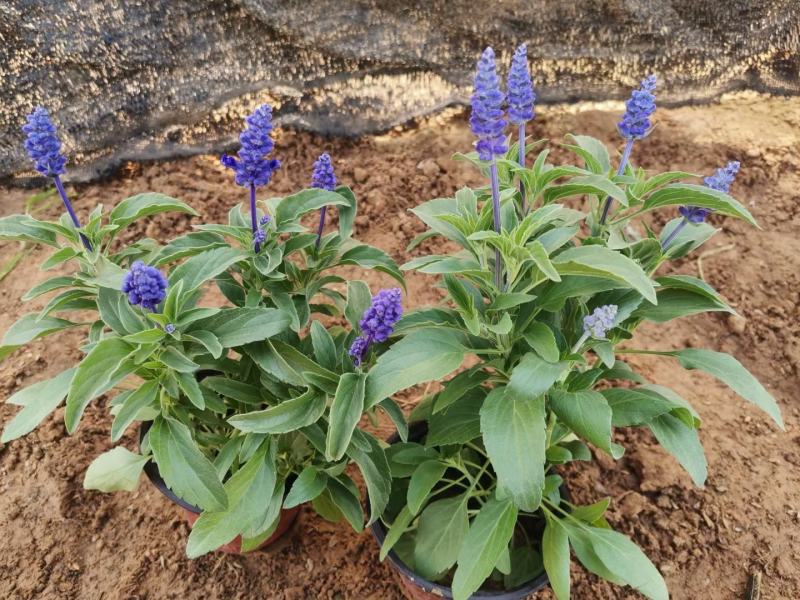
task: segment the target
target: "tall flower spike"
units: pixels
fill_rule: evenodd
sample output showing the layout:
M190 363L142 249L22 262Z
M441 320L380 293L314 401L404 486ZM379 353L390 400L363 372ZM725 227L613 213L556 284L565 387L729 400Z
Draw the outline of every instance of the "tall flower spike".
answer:
M656 108L655 96L656 76L652 73L641 82L639 89L633 90L630 98L626 103L626 110L618 125L618 129L623 138L627 140L617 171L618 177L624 173L632 151L634 141L645 137L651 129L652 125L650 119ZM605 201L600 223L605 225L613 200L609 195Z
M689 205L679 207L679 213L684 217L662 243L662 250L666 250L680 232L688 223L697 224L703 223L708 215L713 211L707 208ZM737 174L740 168L740 163L737 161L729 161L725 167L717 169L713 175L704 178L705 185L710 189L727 193Z
M323 153L318 158L313 167L311 187L331 191L335 190L337 182L330 156L329 154ZM320 216L315 247L319 248L320 243L325 224L327 206L323 206L320 210Z
M471 98L471 109L470 124L472 131L478 139L476 143L476 149L481 160L492 160L496 154L504 154L507 150L506 139L504 133L506 123L502 107L505 97L501 90L496 68L494 50L487 46L478 62L474 83L474 92Z
M359 325L363 334L353 342L349 350L349 354L353 359L354 363L357 367L362 363L371 344L385 341L394 330L394 326L403 314L401 289L396 288L382 290L373 296L371 305L364 313Z
M494 51L491 47L487 47L478 61L471 104L470 127L479 140L475 144L480 160L491 161L490 172L493 208L493 220L494 230L499 233L501 228L500 214L499 183L495 155L506 153L507 147L504 132L506 124L502 107L505 96L500 89L496 68ZM496 287L501 288L503 281L501 255L498 248L495 252L494 279Z
M271 107L266 104L259 107L245 119L247 125L240 137L241 147L236 157L225 154L221 156L221 164L235 171L235 183L241 186L250 187L250 202L251 226L254 239L254 247L257 254L260 250L260 244L256 237L258 233L258 226L256 212L256 188L268 184L273 174L280 166L280 161L276 159L268 159L267 155L272 152L274 145L271 135L273 128Z
M525 167L525 123L535 117L534 102L536 98L532 84L528 65L526 44L518 46L513 56L508 77L508 94L509 120L518 127L518 165ZM520 180L519 185L523 214L527 213L527 202L525 194L524 184Z
M165 277L159 270L140 261L135 261L124 279L121 291L127 294L129 302L133 305L140 305L147 310L154 311L157 305L164 300L168 283Z
M57 135L57 131L46 109L39 106L27 117L27 121L22 130L26 137L24 146L30 157L35 163L36 170L44 176L52 177L67 212L76 229L80 230L80 223L60 179L60 175L65 173L66 158L61 152L61 143ZM79 231L80 238L85 248L91 252L92 247L85 235Z

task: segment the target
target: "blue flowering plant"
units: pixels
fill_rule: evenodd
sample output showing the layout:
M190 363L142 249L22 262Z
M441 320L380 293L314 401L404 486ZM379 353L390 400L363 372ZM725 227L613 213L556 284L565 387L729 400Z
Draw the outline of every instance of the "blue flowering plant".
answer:
M21 214L0 219L0 239L53 246L54 252L42 266L64 272L37 285L24 299L55 294L42 310L22 317L5 335L0 353L4 358L31 341L72 328L81 333L82 360L74 367L15 393L8 401L22 408L3 430L2 443L27 434L64 402L66 431L75 432L88 405L98 397L110 397L112 443L123 442L96 458L87 471L84 487L106 491L135 489L148 463L175 497L199 513L186 546L191 558L224 546L240 535L242 551L253 549L270 537L281 521L281 513L308 502L327 519L344 519L359 531L365 524L359 491L346 469L353 463L362 472L370 498L369 522L375 521L387 503L391 477L384 451L377 438L357 427L362 415L384 411L403 429L401 409L388 398L365 404L365 376L379 355L394 343L390 336L402 313L402 289L392 288L373 295L365 282L344 279L336 268L354 266L379 269L404 283L399 269L385 253L351 239L356 202L348 187L337 185L330 157L323 154L314 166L309 188L294 195L256 203L256 191L267 184L279 161L266 157L273 150L271 112L265 105L248 118L237 157L223 156L222 163L234 170L236 182L249 190L249 207L231 209L227 225L197 224L194 231L163 244L147 238L122 245L116 235L139 219L168 210L196 214L187 204L158 194L142 194L122 201L108 213L98 208L81 223L60 181L66 163L53 125L43 108L34 112L25 128L26 146L40 173L53 179L66 207L66 217L52 223ZM138 424L139 451L132 451L122 438ZM338 229L326 232L327 210L338 207Z
M604 516L609 497L585 506L571 502L566 475L601 452L616 460L624 453L614 428L644 427L702 486L708 466L697 434L702 420L687 400L665 386L649 382L622 358L645 353L676 359L685 369L705 371L763 410L782 428L781 416L774 398L733 356L705 349L640 349L633 340L636 328L644 322L659 323L706 311L734 312L706 281L686 275L656 273L664 263L689 254L718 230L704 220L711 214L756 222L744 206L727 193L740 164L732 162L697 185L686 172L648 173L632 164L633 149L652 129L655 77L648 77L632 95L618 129L625 143L616 169L605 144L589 136L571 135L565 145L576 157L575 164L551 165L541 143L527 143L524 124L533 116L533 95L523 48L514 53L508 79L508 94L503 93L491 48L478 61L470 123L477 138L476 152L458 156L475 164L489 184L426 202L412 210L429 228L419 239L436 236L458 246L453 253L419 256L400 268L437 276L448 295L445 305L409 311L396 326L402 338L377 360L367 378L367 403L418 382L445 379L440 390L426 396L412 414L411 436L387 449L393 482L391 499L384 512L381 554L413 571L416 584L465 600L478 590L517 590L522 597L548 578L557 599L570 598L570 553L590 572L617 584L631 586L649 598L667 599L667 588L657 568L629 538L613 530ZM648 213L673 207L678 215L657 232ZM516 125L510 140L506 135L507 119Z

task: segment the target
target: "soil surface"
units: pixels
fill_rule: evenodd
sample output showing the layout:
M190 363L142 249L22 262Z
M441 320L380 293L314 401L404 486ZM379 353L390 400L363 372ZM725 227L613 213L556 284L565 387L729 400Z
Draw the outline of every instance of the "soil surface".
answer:
M800 274L800 100L748 95L735 95L711 106L659 110L656 131L636 147L633 161L647 169L678 169L705 174L729 160L740 160L744 166L731 192L746 203L764 229L754 229L736 220L711 217L722 231L699 253L671 267L674 272L701 274L728 299L742 317L712 313L640 328L639 348L705 347L735 354L775 395L783 412L787 432L778 431L767 417L707 376L686 372L670 359L637 358L631 361L649 380L669 386L694 403L704 420L700 435L710 462L706 488L694 488L685 472L646 433L619 429L617 439L628 451L617 463L599 454L595 463L582 463L569 474L570 491L580 502L612 497L612 525L635 538L666 577L674 599L742 599L750 574L762 574L762 599L800 599L800 342ZM240 557L214 553L192 562L183 554L188 528L180 511L143 479L137 492L109 494L82 490L83 473L92 459L111 446L106 398L92 404L75 436L66 436L62 409L31 434L0 449L0 598L162 599L225 598L396 600L402 597L389 568L379 562L372 537L322 520L305 507L292 533L270 551ZM277 196L306 185L313 160L323 150L331 153L340 180L352 186L360 201L357 236L390 252L399 263L411 258L405 247L423 227L407 210L425 199L452 194L460 185L481 183L469 166L450 160L453 152L468 150L472 141L463 111L449 111L384 135L357 140L327 139L286 130L277 132L277 155L284 165L267 191ZM111 205L130 195L152 189L182 198L202 213L198 219L163 214L132 234L163 239L188 230L194 221L223 219L231 206L246 195L211 155L173 162L126 165L113 179L68 189L83 218L98 201ZM0 363L0 399L80 360L77 331L31 344ZM552 141L555 162L566 155L555 143L568 131L593 135L619 150L615 127L620 104L543 107L528 133ZM0 282L0 331L33 308L20 302L23 292L45 277L35 267L46 254L7 243L0 246L0 266L19 256L17 267ZM637 594L602 582L573 566L574 599L636 598ZM442 297L430 277L410 275L408 306L435 303ZM31 190L0 189L0 215L23 211ZM391 284L387 277L371 272L361 275L374 286ZM52 196L36 205L45 214L59 214ZM657 229L675 213L667 209L652 219ZM9 420L17 408L0 405L0 422ZM409 394L402 400L409 409L420 395ZM133 431L123 441L135 448ZM431 251L430 241L413 255ZM548 590L534 597L553 598Z

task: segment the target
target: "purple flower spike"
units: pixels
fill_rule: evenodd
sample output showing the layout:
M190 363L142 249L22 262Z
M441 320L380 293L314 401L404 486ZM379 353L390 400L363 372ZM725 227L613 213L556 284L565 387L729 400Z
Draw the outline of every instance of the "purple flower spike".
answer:
M271 221L271 217L269 215L265 215L260 218L259 223L262 227L266 225Z
M654 113L656 106L654 93L656 84L656 76L651 74L641 82L640 88L633 91L630 98L626 103L626 110L618 126L621 135L628 140L641 139L647 135L651 128L650 116Z
M394 330L394 326L403 314L401 289L396 288L382 290L372 298L372 304L365 312L359 324L362 335L356 339L350 347L349 354L353 359L355 365L359 366L363 361L369 346L373 343L386 341Z
M484 51L478 63L474 83L474 92L471 98L471 108L470 125L473 133L477 136L476 149L481 160L492 160L495 155L504 154L507 150L506 139L504 133L506 123L503 110L504 95L500 89L499 80L496 70L495 55L492 48L488 47Z
M267 155L272 152L274 145L271 135L273 128L271 107L265 104L261 106L245 119L247 127L240 136L241 147L236 157L224 153L221 158L221 164L235 171L235 180L237 185L258 187L268 184L272 175L280 166L280 161L276 159L268 159Z
M518 47L513 56L508 76L508 107L509 119L513 124L520 125L534 118L534 102L536 98L532 84L528 65L526 45L522 44Z
M583 325L585 335L590 335L595 338L604 339L608 331L614 327L616 317L618 310L618 306L613 304L601 306L595 309L592 314L584 317Z
M326 153L322 153L318 158L313 167L311 187L331 191L335 189L337 182L332 164L330 155Z
M140 305L144 308L154 312L157 305L164 300L168 283L163 274L154 267L146 265L141 261L135 261L125 277L121 291L127 294L129 302L133 305Z
M21 128L26 137L24 146L30 157L35 163L35 167L38 172L48 177L54 177L65 173L66 158L61 152L61 143L57 135L57 131L46 109L40 106L35 109L27 118L27 123Z
M717 169L713 175L704 178L705 185L711 189L727 193L735 178L740 169L740 162L736 161L731 161L723 168Z
M259 249L262 244L264 244L267 238L266 232L262 227L256 230L253 236L253 242L254 248Z

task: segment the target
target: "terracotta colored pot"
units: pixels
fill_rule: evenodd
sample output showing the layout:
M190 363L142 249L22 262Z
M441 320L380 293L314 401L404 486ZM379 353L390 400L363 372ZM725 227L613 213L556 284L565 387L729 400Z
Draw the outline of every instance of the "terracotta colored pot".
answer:
M182 508L188 524L192 527L201 514L202 510L176 495L167 485L161 476L157 464L151 460L144 465L144 471L150 481L163 495ZM251 552L265 548L277 541L289 530L296 520L301 507L297 506L290 509L282 509L280 515L278 526L272 535ZM241 545L242 539L241 535L216 550L231 554L242 554ZM140 427L139 438L140 443L151 426L151 422L145 422ZM291 484L292 478L290 477L287 483Z
M410 600L453 600L452 591L450 587L430 581L417 574L406 565L392 549L387 556L388 562L399 582L404 595ZM471 598L484 598L496 600L522 600L532 593L549 586L549 580L546 573L542 573L539 577L514 589L502 591L480 590L474 593ZM417 422L410 424L408 441L420 441L427 433L427 422ZM371 526L371 531L380 548L388 532L380 519ZM400 439L396 433L386 441L390 444L398 443Z

